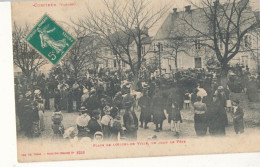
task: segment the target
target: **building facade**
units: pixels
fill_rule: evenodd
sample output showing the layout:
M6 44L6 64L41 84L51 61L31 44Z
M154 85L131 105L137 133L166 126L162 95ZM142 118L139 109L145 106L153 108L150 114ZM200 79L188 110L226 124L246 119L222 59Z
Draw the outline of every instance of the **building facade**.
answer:
M213 42L209 40L201 34L210 34L211 29L211 25L207 20L205 13L208 9L191 9L191 6L186 6L184 11L178 12L176 8L169 14L157 32L154 38L152 45L156 46L159 44L161 44L161 63L161 67L164 72L169 74L177 70L175 69L181 70L191 68L206 68L209 64L209 60L217 61L215 53L211 48L207 47L207 45L213 45ZM241 66L248 66L251 72L259 72L259 53L260 41L259 43L260 35L260 30L259 26L252 30L247 32L241 40L240 48L238 53L228 62L232 66L238 64ZM246 17L254 18L252 20L259 23L259 12L253 12L249 6L248 11ZM220 51L224 53L224 43L219 40L218 45ZM184 16L189 19L183 21L183 15ZM192 27L188 22L188 21L192 23ZM194 27L196 27L197 33Z

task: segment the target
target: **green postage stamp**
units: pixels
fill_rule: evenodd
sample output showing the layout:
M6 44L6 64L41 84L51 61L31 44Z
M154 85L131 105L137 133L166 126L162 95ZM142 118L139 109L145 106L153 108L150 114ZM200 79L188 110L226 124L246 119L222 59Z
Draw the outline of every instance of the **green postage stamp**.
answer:
M42 17L42 18L26 37L25 40L34 48L41 54L54 64L56 64L69 50L76 40L64 30L53 20L46 14Z

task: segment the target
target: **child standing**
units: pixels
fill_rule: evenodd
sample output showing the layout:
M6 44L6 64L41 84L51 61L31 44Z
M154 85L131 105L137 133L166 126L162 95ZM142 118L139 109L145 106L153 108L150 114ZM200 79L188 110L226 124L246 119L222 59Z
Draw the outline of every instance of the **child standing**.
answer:
M52 122L53 120L52 129L54 134L54 138L59 139L63 137L64 131L64 127L62 123L63 117L62 113L61 112L61 111L57 112L54 112L52 116Z
M172 110L171 108L172 111L171 116L170 120L171 118L171 131L174 132L175 132L175 136L178 137L179 137L180 127L180 123L182 123L181 113L180 112L180 108L177 103L173 101L171 106Z
M188 109L190 108L189 105L191 102L191 95L187 90L184 97L184 100L185 108Z
M241 108L239 104L239 100L234 100L233 103L232 114L234 129L236 133L236 134L241 133L245 132L244 131L244 123L243 119L244 113L242 108Z

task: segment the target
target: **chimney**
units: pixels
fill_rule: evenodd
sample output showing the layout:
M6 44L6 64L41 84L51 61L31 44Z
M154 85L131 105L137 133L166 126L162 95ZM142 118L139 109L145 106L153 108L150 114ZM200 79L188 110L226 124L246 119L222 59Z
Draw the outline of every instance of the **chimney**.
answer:
M173 8L173 13L176 13L177 12L177 8Z
M185 6L185 12L190 12L191 10L191 5L187 5L189 6Z

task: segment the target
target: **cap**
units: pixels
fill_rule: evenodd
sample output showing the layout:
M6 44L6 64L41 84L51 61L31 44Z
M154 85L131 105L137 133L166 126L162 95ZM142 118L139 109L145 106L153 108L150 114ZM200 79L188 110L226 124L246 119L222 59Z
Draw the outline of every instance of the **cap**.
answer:
M218 86L218 90L221 90L225 88L222 86Z

